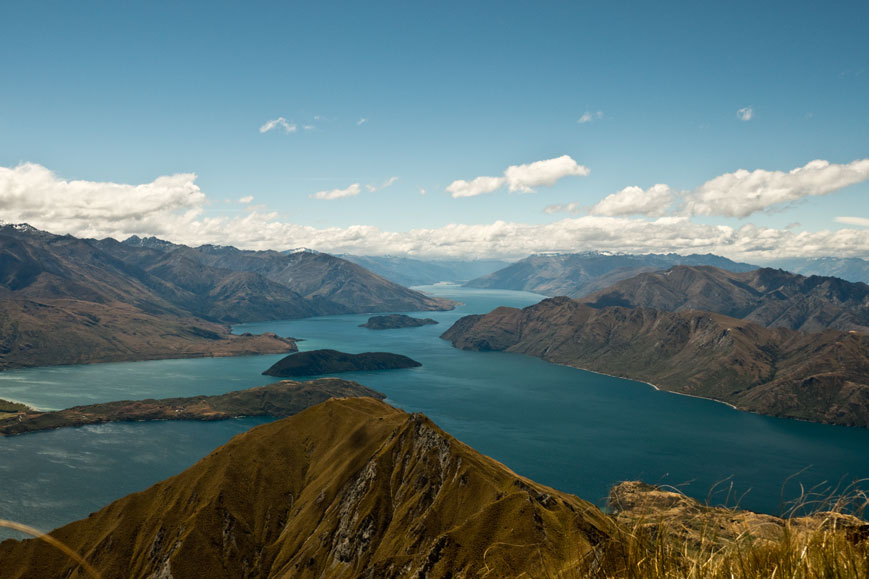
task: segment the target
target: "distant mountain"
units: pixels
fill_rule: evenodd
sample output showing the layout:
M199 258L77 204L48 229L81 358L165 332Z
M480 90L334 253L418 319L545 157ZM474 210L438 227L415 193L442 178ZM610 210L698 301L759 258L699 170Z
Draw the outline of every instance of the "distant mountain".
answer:
M490 259L470 260L425 260L396 256L368 256L342 255L341 257L364 267L387 279L406 286L423 285L429 285L441 282L454 282L461 283L493 272L509 265L507 261Z
M621 280L629 278L641 273L666 269L676 265L710 265L731 271L748 271L758 267L749 264L734 262L726 258L710 254L681 256L677 254L649 254L645 255L611 254L596 252L571 254L542 254L530 256L493 273L472 280L464 285L471 287L528 291L550 296L578 297L609 286Z
M592 549L616 536L610 519L590 503L530 481L446 434L422 414L408 414L368 397L329 400L291 417L255 428L239 435L179 475L117 501L85 518L50 533L78 553L104 577L314 578L329 577L394 578L495 577L547 577L591 559ZM61 551L41 540L0 542L0 577L84 577Z
M771 265L796 273L808 276L814 275L838 277L847 281L869 283L869 261L859 258L819 257L821 258L794 258L774 261Z
M744 319L769 327L783 327L811 332L817 332L832 328L846 331L853 330L869 333L869 285L862 283L851 283L835 277L805 276L768 268L736 273L709 266L676 266L666 271L641 274L584 297L579 300L597 308L610 306L641 307L673 311L702 310Z
M666 390L720 400L744 409L765 414L852 426L869 427L869 335L831 330L813 334L781 328L767 328L747 321L707 312L670 312L641 308L632 309L616 306L596 308L565 297L547 299L523 310L501 307L488 314L461 318L442 337L461 349L507 351L535 356L548 361L652 383Z
M448 309L453 304L401 287L346 261L324 254L301 253L288 256L275 252L250 252L210 246L195 249L153 239L132 238L124 243L112 239L88 240L50 234L25 225L0 226L0 369L24 366L199 356L287 352L295 349L294 342L270 336L232 336L224 323L294 318L340 313Z

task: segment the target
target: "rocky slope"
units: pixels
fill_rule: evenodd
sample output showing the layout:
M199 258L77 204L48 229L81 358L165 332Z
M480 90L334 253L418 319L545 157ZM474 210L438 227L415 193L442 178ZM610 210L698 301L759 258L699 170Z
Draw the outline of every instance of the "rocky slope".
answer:
M386 315L370 317L366 323L359 326L374 330L399 329L399 328L420 327L426 325L433 325L439 322L429 318L416 318L401 314Z
M275 252L243 252L230 248L190 248L152 239L121 243L111 239L97 241L50 234L25 225L0 225L0 369L26 366L196 356L292 352L293 343L273 337L231 336L224 324L231 322L294 318L335 313L449 308L452 302L438 300L393 284L355 265L324 254L284 256Z
M667 269L675 265L711 265L732 271L748 271L757 267L747 264L734 262L728 259L711 254L682 256L677 254L658 254L636 255L622 254L614 255L594 252L571 254L543 254L530 256L493 273L470 281L464 285L471 287L528 291L550 296L578 297L609 286L619 281L646 272Z
M240 417L257 416L287 417L333 397L354 397L363 396L384 399L385 395L354 382L332 378L323 378L307 382L284 381L220 395L162 399L128 400L74 407L60 411L43 412L0 400L0 436L20 434L57 428L124 421L178 420L214 421Z
M283 358L262 373L266 375L281 377L307 376L359 371L373 371L419 367L420 363L406 356L384 352L369 352L357 354L350 354L329 349L321 349L293 354Z
M831 328L848 331L869 332L869 284L847 282L839 278L814 276L808 277L768 268L736 273L709 266L676 266L666 271L641 274L584 297L580 301L597 308L614 305L652 308L670 311L704 310L744 319L769 327L783 327L812 332L817 332Z
M779 328L771 329L743 320L705 312L670 312L641 308L632 309L615 306L598 309L565 297L548 299L522 310L501 307L486 315L466 316L441 336L462 349L507 351L536 356L548 361L652 383L666 390L725 401L742 409L777 416L852 426L869 427L869 335L831 330L814 334Z
M241 434L181 474L115 502L84 519L53 531L51 535L72 547L105 577L208 577L212 578L281 577L488 577L557 576L576 565L598 544L609 538L613 524L592 504L530 481L447 435L422 414L408 414L370 398L334 399L287 418ZM84 577L64 555L41 541L7 541L0 544L0 577Z

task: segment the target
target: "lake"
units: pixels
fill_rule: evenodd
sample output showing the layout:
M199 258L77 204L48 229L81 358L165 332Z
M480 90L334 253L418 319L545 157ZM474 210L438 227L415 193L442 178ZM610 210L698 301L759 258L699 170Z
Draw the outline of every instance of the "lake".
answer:
M341 374L387 394L387 402L406 410L424 412L449 433L527 477L603 505L609 488L618 481L635 479L678 487L690 495L704 500L714 487L713 500L775 514L803 488L826 488L869 476L869 430L823 425L742 413L720 403L657 391L648 385L547 363L531 357L493 352L464 352L437 337L462 315L487 312L500 305L523 307L537 302L544 296L525 292L473 289L441 284L417 289L464 303L454 311L415 313L438 320L439 325L380 331L357 327L368 315L348 315L237 325L234 332L274 332L303 339L299 349L333 348L348 352L385 351L407 355L422 363L422 367L404 370ZM82 517L115 499L176 474L236 434L269 420L260 418L212 422L115 423L0 438L0 516L47 530ZM275 381L259 374L282 356L271 355L233 358L207 358L26 369L0 373L0 397L48 409L122 399L216 394ZM0 529L0 537L18 536Z

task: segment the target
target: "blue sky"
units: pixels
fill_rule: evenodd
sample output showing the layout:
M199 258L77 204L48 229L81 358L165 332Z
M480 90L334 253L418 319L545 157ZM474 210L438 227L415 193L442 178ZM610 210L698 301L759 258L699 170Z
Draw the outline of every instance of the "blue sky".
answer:
M358 253L519 256L539 250L706 251L757 260L800 253L869 256L869 170L860 161L869 158L869 6L865 3L558 2L200 3L37 2L3 3L0 13L0 220L28 220L49 230L92 236L152 234L188 243L219 242L257 248L305 246ZM832 166L795 179L752 174L721 190L702 212L684 209L705 183L740 170L788 173L820 158ZM565 156L579 169L533 175L517 186L503 175L506 169ZM456 199L448 190L454 182L482 176L503 180L500 189ZM740 217L722 200L770 194L757 210ZM618 210L594 208L603 198L634 186ZM669 186L656 206L645 191L658 183ZM313 197L330 190L354 194L329 200ZM636 202L646 213L625 213Z

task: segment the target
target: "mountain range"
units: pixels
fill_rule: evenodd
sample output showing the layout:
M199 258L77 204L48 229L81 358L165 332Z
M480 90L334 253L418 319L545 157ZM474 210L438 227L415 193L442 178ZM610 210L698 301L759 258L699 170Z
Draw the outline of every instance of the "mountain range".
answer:
M154 239L132 238L123 243L112 239L89 240L51 234L25 225L0 225L0 369L27 366L180 357L286 352L295 350L294 342L274 336L232 336L226 323L294 318L341 313L449 309L453 302L427 296L386 280L354 264L325 254L240 251L230 247L205 246L192 248Z
M595 308L567 297L549 298L524 309L501 307L487 314L463 317L441 336L457 347L470 350L515 352L535 356L547 361L648 382L666 390L723 401L740 408L764 414L844 425L869 427L869 335L831 330L813 334L782 328L767 328L749 321L701 311L672 312L654 309L613 306Z
M838 277L847 281L869 283L869 261L860 258L821 257L817 258L791 258L774 261L769 265L807 276L813 275Z
M607 287L617 282L641 273L667 269L676 265L710 265L736 272L755 270L757 266L732 261L726 258L710 254L681 256L677 254L648 254L644 255L612 254L597 252L540 254L530 256L495 272L466 282L467 287L528 291L550 296L578 297Z
M835 277L803 276L780 270L765 268L737 273L709 266L677 266L665 271L643 273L581 298L580 301L597 308L615 305L629 307L641 307L672 311L702 310L744 319L769 327L781 327L812 332L834 329L869 333L869 284L848 282Z

